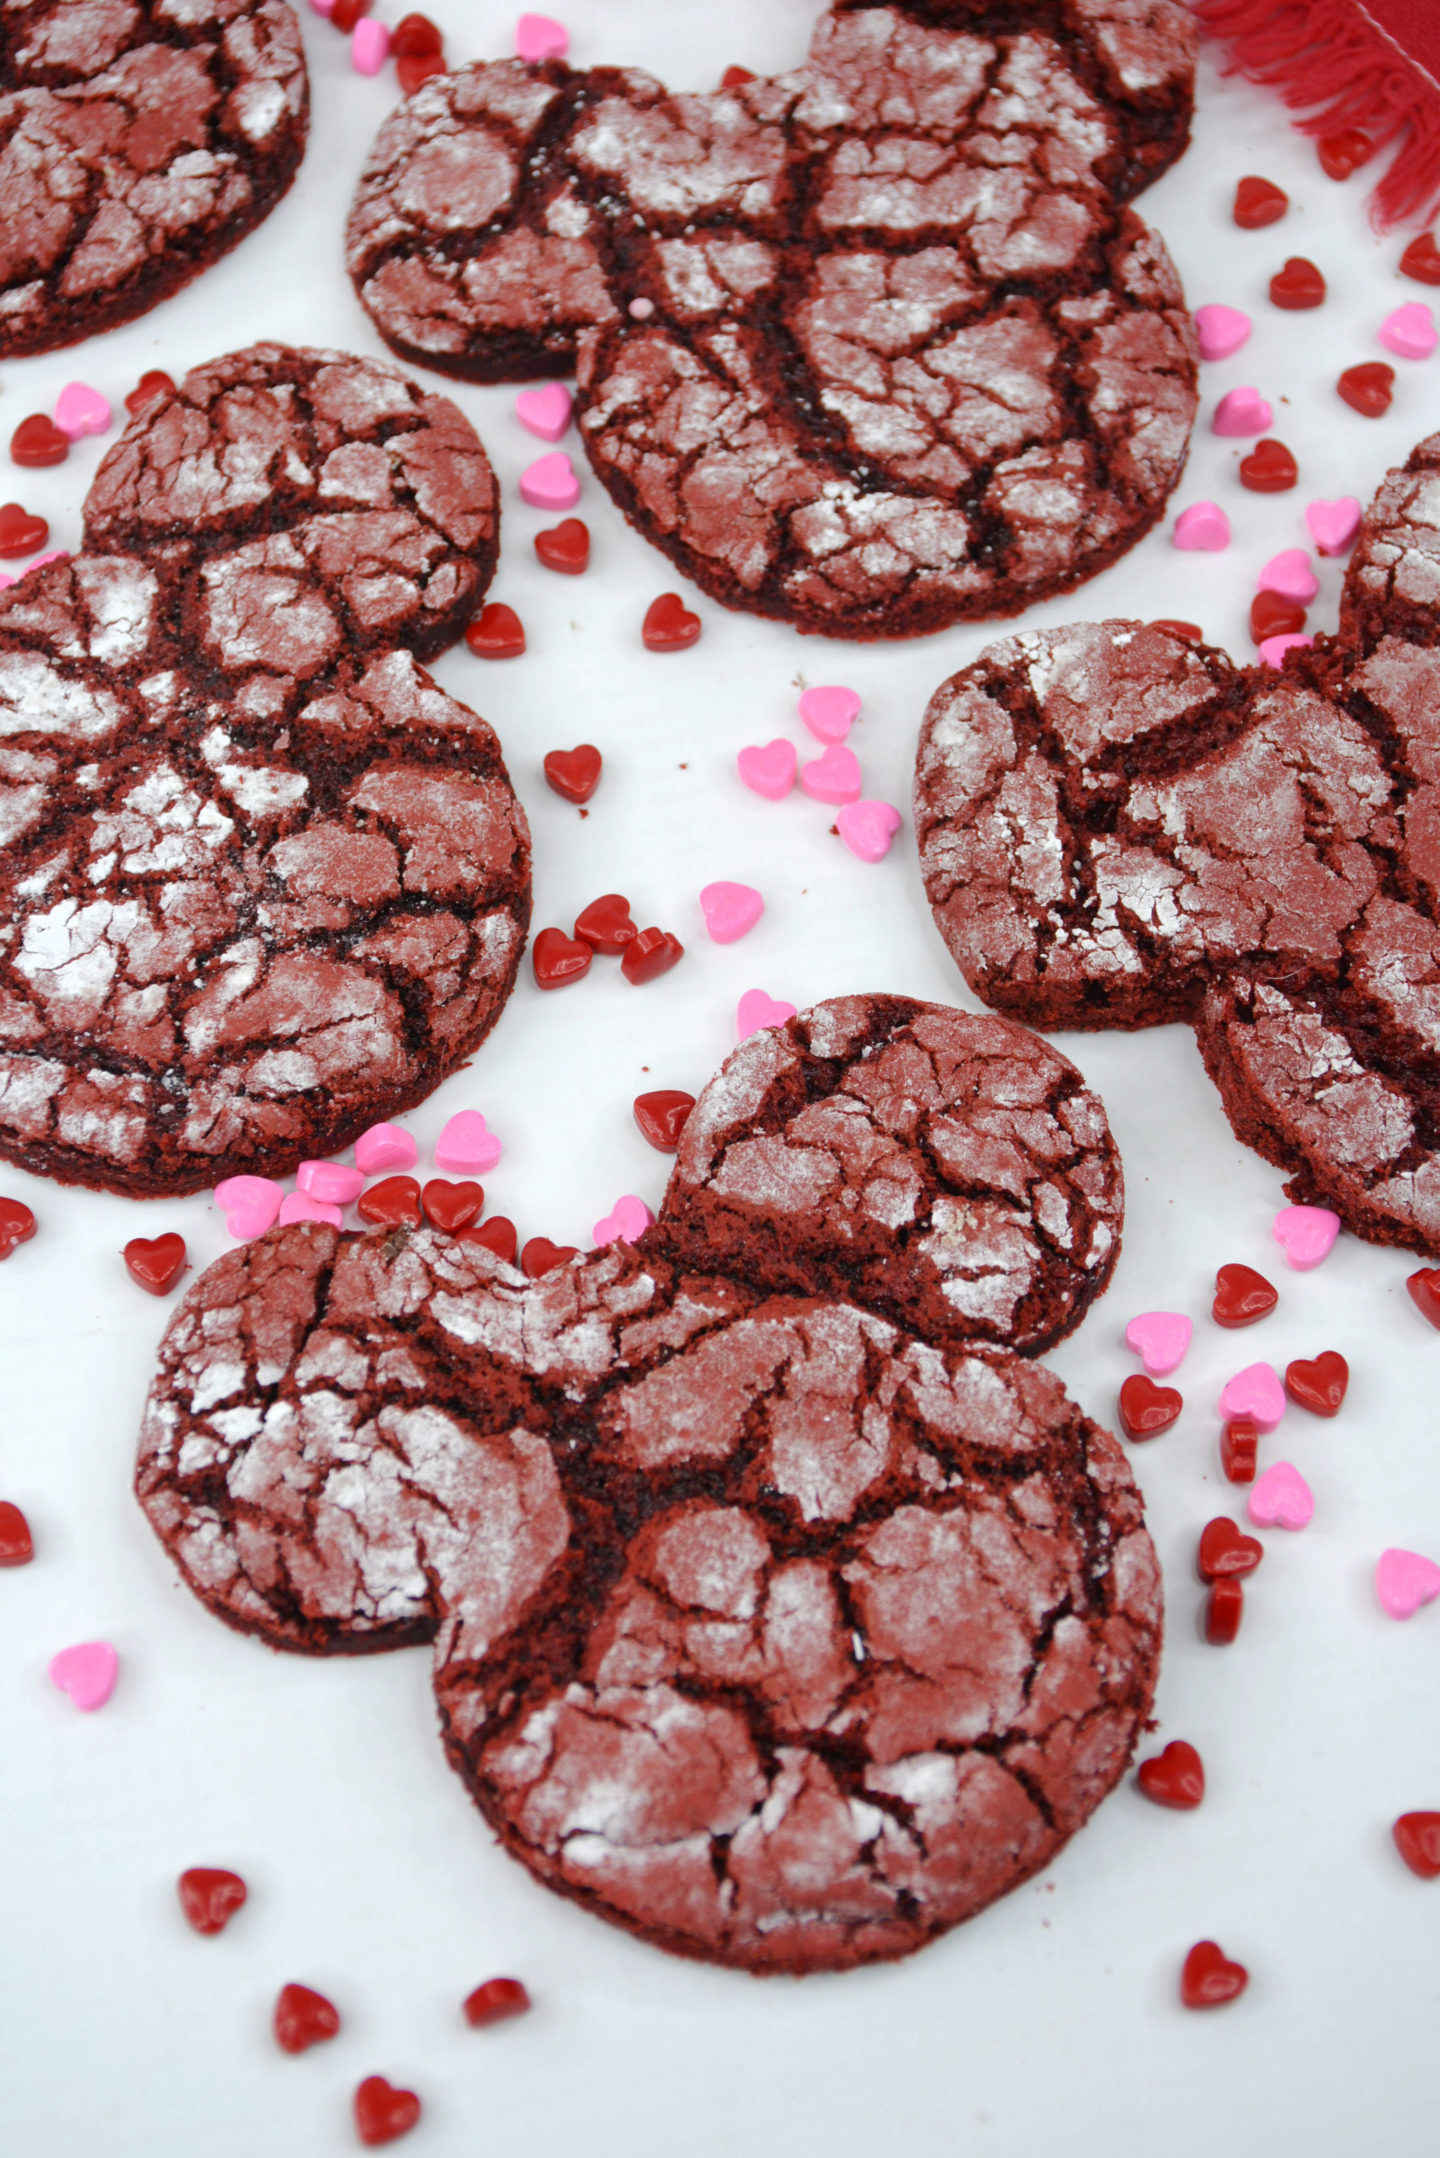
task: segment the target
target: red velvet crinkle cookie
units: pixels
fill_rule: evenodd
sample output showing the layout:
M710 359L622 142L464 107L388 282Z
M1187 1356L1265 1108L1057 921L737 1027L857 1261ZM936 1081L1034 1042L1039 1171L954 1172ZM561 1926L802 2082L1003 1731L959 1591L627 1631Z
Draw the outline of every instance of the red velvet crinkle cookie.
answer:
M193 1586L222 1615L288 1648L387 1647L437 1631L435 1680L448 1753L506 1846L543 1881L663 1947L759 1971L833 1969L907 1953L1031 1875L1065 1842L1122 1774L1150 1707L1161 1633L1159 1572L1124 1458L1046 1371L1000 1349L940 1351L855 1306L820 1297L764 1298L734 1281L689 1275L619 1244L531 1283L482 1252L403 1228L364 1239L302 1223L225 1258L191 1289L170 1326L147 1416L139 1474L141 1501Z
M1022 636L992 647L936 694L922 727L915 796L922 865L935 918L969 982L990 1003L1040 1025L1098 1027L1190 1019L1238 1135L1291 1173L1291 1198L1333 1207L1355 1234L1428 1252L1440 1250L1440 1013L1440 551L1440 435L1388 476L1367 516L1346 578L1339 634L1288 655L1284 669L1235 668L1222 653L1137 624L1106 623Z
M1033 1353L1071 1331L1109 1280L1120 1247L1123 1173L1102 1105L1070 1062L1030 1032L1001 1020L893 996L838 998L744 1041L705 1090L687 1121L659 1223L646 1239L686 1264L736 1274L758 1287L849 1296L933 1341L990 1340Z
M809 60L790 74L701 95L675 95L636 71L487 63L432 77L386 121L365 166L350 217L347 258L356 289L384 338L400 355L479 382L578 372L579 424L595 471L632 522L721 603L857 639L922 634L959 619L1011 613L1097 573L1154 525L1182 468L1196 405L1196 349L1180 286L1163 246L1127 206L1186 146L1196 34L1187 9L1166 0L1022 0L1002 10L911 0L908 6L839 5L820 19Z
M189 281L261 223L291 185L306 143L308 88L298 21L286 0L6 0L0 35L0 356L12 357L64 347L140 315Z
M457 637L494 570L498 516L493 475L473 430L449 401L421 393L394 369L335 353L260 346L196 370L172 394L147 403L103 460L88 496L83 551L31 574L0 599L0 1142L0 1155L44 1175L139 1194L191 1191L239 1171L283 1172L421 1099L485 1037L514 982L529 915L529 834L489 726L438 688L415 662Z

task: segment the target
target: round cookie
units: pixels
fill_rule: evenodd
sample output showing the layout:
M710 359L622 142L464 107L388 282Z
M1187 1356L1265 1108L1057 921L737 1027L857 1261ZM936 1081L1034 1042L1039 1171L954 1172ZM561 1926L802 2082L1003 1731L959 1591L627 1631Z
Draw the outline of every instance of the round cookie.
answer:
M1159 1572L1130 1473L1114 1441L1080 1414L1051 1373L1000 1350L946 1356L851 1306L818 1299L776 1299L622 1376L591 1405L585 1440L556 1455L578 1536L515 1632L498 1637L487 1615L484 1556L447 1582L435 1685L448 1753L507 1848L546 1884L666 1949L759 1972L842 1969L911 1952L1030 1876L1052 1857L1122 1775L1150 1709L1161 1634Z
M1113 0L1062 9L1044 0L983 14L916 3L838 8L821 19L807 64L788 75L702 96L674 94L637 72L482 64L431 78L383 126L362 174L346 238L351 279L381 334L400 355L482 382L578 370L579 422L594 469L631 521L716 600L826 633L861 638L923 634L960 619L1014 613L1099 571L1151 528L1180 472L1196 407L1196 349L1178 280L1162 246L1126 205L1185 147L1196 37L1188 12L1166 0Z
M0 356L10 358L70 345L138 316L186 284L258 225L288 190L304 151L308 122L308 87L298 21L286 0L10 0L0 24L0 201Z
M1005 1021L892 996L838 998L744 1041L705 1090L688 1118L657 1225L643 1241L700 1270L734 1273L763 1290L843 1295L936 1342L987 1340L1035 1353L1072 1330L1109 1279L1120 1247L1123 1173L1102 1105L1070 1062L1033 1034Z
M422 395L390 368L336 354L263 346L195 371L173 396L146 407L103 461L90 494L84 552L23 578L0 603L0 1154L42 1174L137 1194L191 1191L241 1171L281 1173L421 1099L486 1036L514 983L529 917L529 833L490 727L434 684L412 658L455 637L494 570L497 516L493 476L473 431L448 401Z

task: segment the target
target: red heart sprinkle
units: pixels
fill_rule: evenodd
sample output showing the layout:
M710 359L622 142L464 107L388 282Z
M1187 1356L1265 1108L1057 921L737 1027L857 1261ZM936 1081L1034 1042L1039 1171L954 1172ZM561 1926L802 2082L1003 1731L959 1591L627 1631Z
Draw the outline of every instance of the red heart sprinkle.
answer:
M1297 1359L1288 1364L1284 1377L1285 1391L1297 1404L1320 1416L1333 1417L1343 1404L1349 1382L1349 1368L1346 1359L1339 1352L1325 1351L1312 1360Z
M1366 362L1345 370L1338 379L1337 388L1340 396L1353 409L1366 417L1380 417L1388 410L1392 401L1395 370L1386 363Z
M482 1245L507 1264L514 1264L518 1240L515 1224L506 1217L494 1216L482 1224L471 1227L461 1233L460 1242Z
M1248 490L1263 493L1277 493L1291 490L1299 480L1297 460L1286 446L1274 438L1262 438L1248 454L1240 460L1238 471L1241 482Z
M1137 1772L1137 1782L1142 1793L1154 1802L1179 1810L1192 1810L1202 1802L1205 1789L1204 1769L1199 1752L1184 1740L1174 1740L1167 1744L1162 1753L1141 1763Z
M1242 1532L1232 1518L1220 1516L1207 1523L1200 1536L1197 1555L1199 1577L1208 1584L1223 1578L1238 1578L1253 1572L1263 1560L1264 1548L1258 1540Z
M1178 1419L1183 1407L1183 1398L1177 1389L1157 1386L1146 1374L1133 1374L1122 1383L1119 1395L1119 1413L1125 1431L1132 1440L1148 1440L1168 1428Z
M226 1869L194 1868L182 1873L177 1884L180 1901L185 1917L194 1930L205 1936L213 1936L221 1932L247 1899L246 1882L237 1874Z
M1440 1329L1440 1268L1423 1268L1410 1275L1405 1286L1417 1308L1433 1327ZM0 1257L5 1256L4 1235L4 1214L0 1211ZM6 1205L17 1203L0 1201L0 1210Z
M135 388L127 394L124 401L127 409L132 415L137 414L147 405L162 395L172 395L176 388L173 380L164 370L150 370L141 376Z
M1278 1292L1264 1276L1246 1265L1233 1263L1220 1266L1216 1278L1217 1287L1211 1313L1216 1323L1227 1328L1238 1328L1254 1323L1272 1311L1278 1302Z
M156 1296L167 1294L185 1270L187 1253L184 1238L176 1232L168 1232L155 1239L133 1238L123 1249L124 1262L132 1278L141 1286Z
M417 1178L401 1174L383 1180L364 1189L357 1202L357 1212L362 1220L373 1225L398 1226L402 1225L418 1227L421 1221L420 1187Z
M64 462L70 451L70 440L47 414L32 414L20 422L11 438L10 451L13 462L21 467L50 467Z
M537 1279L579 1255L578 1248L557 1246L544 1237L536 1236L527 1241L520 1256L520 1268L530 1279Z
M1406 1865L1418 1876L1426 1880L1440 1877L1440 1812L1417 1811L1400 1816L1393 1824L1392 1833L1397 1848Z
M390 37L390 51L397 59L403 57L420 57L443 52L443 39L441 31L430 19L418 12L411 12L403 16L395 26Z
M1440 253L1432 233L1427 232L1419 236L1407 246L1401 258L1399 267L1403 275L1428 285L1440 285Z
M588 528L581 519L565 518L558 526L537 532L534 539L535 551L542 565L554 571L574 575L582 574L588 566L590 551L590 536Z
M1214 1941L1198 1942L1186 1956L1182 1972L1180 1989L1182 2002L1187 2008L1200 2009L1222 2005L1239 1997L1248 1983L1248 1972L1243 1965L1228 1960Z
M1302 631L1307 618L1305 606L1265 589L1256 594L1251 606L1250 619L1252 641L1258 646L1270 637Z
M31 1239L35 1235L36 1223L32 1210L23 1202L9 1197L0 1197L0 1260L7 1258L19 1244Z
M639 933L626 948L621 961L622 971L627 981L636 986L647 984L667 972L683 957L684 947L673 934L651 927Z
M1202 626L1190 622L1173 618L1158 618L1149 625L1153 629L1171 634L1191 642L1199 643L1204 641Z
M462 2007L467 2021L472 2027L481 2028L526 2012L532 2006L525 1985L518 1980L501 1977L482 1983L466 1999Z
M583 940L567 938L562 930L552 927L541 930L536 937L532 950L532 961L535 981L541 990L551 990L578 980L588 973L594 956L591 946Z
M645 616L642 631L643 642L647 649L657 652L679 651L692 646L699 638L702 626L700 618L686 609L680 596L673 592L660 595L652 602Z
M602 773L602 754L593 745L581 744L571 751L553 751L546 754L543 761L544 775L549 786L566 800L578 805L587 802L595 791Z
M720 84L722 90L738 88L756 79L753 72L740 66L730 65L723 71Z
M1317 140L1317 152L1323 169L1333 180L1344 181L1368 162L1374 154L1376 146L1368 136L1356 129L1346 129Z
M452 1236L477 1222L483 1209L484 1199L483 1187L474 1181L453 1182L445 1179L431 1179L424 1186L420 1196L425 1216L434 1227Z
M357 2088L354 2100L356 2126L361 2142L368 2147L376 2147L397 2140L416 2125L421 2115L421 2101L414 2092L392 2087L384 2077L376 2075L365 2078ZM342 0L336 0L336 13Z
M338 2011L324 1995L302 1984L291 1982L283 1986L277 1999L274 2015L274 2031L279 2046L289 2054L299 2054L314 2044L331 2039L339 2032L341 2021Z
M1284 216L1289 206L1289 198L1278 186L1263 177L1250 175L1242 178L1237 185L1233 210L1234 222L1243 229L1256 229L1272 224Z
M658 1090L637 1097L633 1104L633 1114L641 1133L652 1147L664 1153L675 1153L684 1127L696 1098L680 1090Z
M1244 1593L1241 1581L1233 1577L1224 1577L1211 1584L1206 1606L1203 1631L1205 1640L1212 1645L1230 1645L1237 1637L1243 1615Z
M409 97L427 80L436 75L447 72L446 63L442 52L436 51L417 55L403 55L396 59L396 76L403 95Z
M352 32L359 19L370 11L372 0L334 0L329 12L332 25L347 36Z
M33 1541L27 1520L20 1508L7 1501L0 1501L0 1567L13 1567L28 1564L33 1556Z
M1222 1428L1220 1447L1222 1469L1227 1479L1235 1483L1249 1483L1255 1479L1257 1468L1259 1425L1251 1418L1237 1418L1229 1421Z
M44 547L49 535L49 526L45 519L27 512L21 504L11 502L0 507L0 559L12 559L37 552Z
M1279 308L1290 311L1306 310L1320 306L1326 298L1326 281L1318 267L1306 258L1289 257L1282 270L1272 277L1269 289L1271 302Z
M465 631L465 642L471 651L482 658L498 660L524 655L526 647L525 633L520 619L513 609L503 603L493 602L486 605Z
M613 955L623 953L638 935L637 927L630 915L628 899L619 894L606 894L589 904L576 919L574 926L575 937L583 940L599 953Z

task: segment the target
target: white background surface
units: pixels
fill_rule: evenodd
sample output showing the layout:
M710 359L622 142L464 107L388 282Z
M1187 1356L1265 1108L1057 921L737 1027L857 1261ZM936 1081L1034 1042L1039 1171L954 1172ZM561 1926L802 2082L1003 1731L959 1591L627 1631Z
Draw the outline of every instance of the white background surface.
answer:
M0 1271L0 1494L26 1509L38 1555L0 1585L0 2148L41 2158L321 2158L355 2148L350 2093L374 2071L423 2095L414 2157L797 2153L914 2154L1352 2154L1431 2143L1440 1892L1405 1872L1388 1839L1397 1812L1440 1805L1439 1606L1399 1627L1374 1602L1373 1560L1389 1542L1440 1554L1434 1399L1440 1347L1403 1292L1413 1260L1343 1239L1318 1274L1291 1274L1269 1234L1281 1179L1233 1141L1187 1031L1063 1039L1107 1104L1128 1171L1126 1243L1111 1292L1052 1360L1091 1411L1110 1421L1129 1316L1157 1304L1196 1316L1181 1423L1136 1456L1170 1599L1157 1735L1199 1745L1210 1789L1198 1814L1169 1814L1122 1787L1046 1876L907 1963L838 1978L756 1981L668 1958L548 1894L495 1848L436 1743L425 1652L328 1664L281 1657L222 1628L177 1582L128 1491L138 1414L167 1310L128 1281L118 1254L128 1237L180 1228L199 1267L228 1245L208 1200L137 1204L0 1173L41 1225ZM700 1087L732 1046L735 999L751 985L798 1003L869 988L969 1004L924 906L908 823L884 865L854 862L803 794L769 806L736 780L736 749L789 732L802 682L853 683L866 790L907 806L916 726L930 691L995 633L973 628L897 648L830 645L699 602L705 636L688 654L645 655L638 630L647 601L678 581L586 478L593 567L579 580L541 570L514 481L541 447L513 420L513 390L456 389L504 483L504 551L493 595L517 606L531 639L524 661L486 665L459 648L434 671L496 724L534 827L537 928L616 888L688 945L683 965L639 992L603 961L580 986L542 997L526 976L477 1061L409 1119L425 1151L455 1109L480 1106L507 1147L489 1201L530 1233L578 1244L624 1190L658 1203L667 1164L635 1134L628 1105L646 1087ZM1395 274L1403 238L1375 239L1363 219L1363 177L1336 187L1272 100L1204 68L1193 148L1140 206L1169 241L1193 305L1221 299L1255 315L1251 344L1204 376L1205 404L1178 506L1210 494L1231 513L1236 545L1224 556L1176 554L1163 529L1084 592L1027 619L1182 614L1243 656L1254 572L1278 548L1304 543L1304 501L1371 489L1440 418L1440 361L1406 364L1387 420L1354 416L1332 389L1395 304L1430 295ZM3 370L0 435L79 375L119 401L146 366L180 371L260 335L382 352L342 273L338 237L360 159L395 90L351 73L343 39L303 8L315 106L309 152L292 195L237 253L141 322L77 349ZM1292 1410L1265 1455L1295 1460L1315 1488L1316 1520L1301 1537L1272 1534L1233 1649L1204 1646L1192 1554L1201 1525L1244 1501L1218 1474L1216 1396L1231 1369L1331 1348L1348 1355L1353 1389L1334 1424ZM642 64L681 88L711 88L728 62L776 70L804 56L812 0L565 0L574 61ZM1303 474L1292 495L1246 494L1207 419L1220 390L1254 381ZM194 1863L238 1867L252 1899L223 1937L201 1941L181 1921L173 1881ZM121 1650L121 1681L107 1709L79 1716L44 1676L56 1649L102 1635ZM275 1991L293 1977L329 1993L345 2017L339 2040L290 2060L268 2034ZM1244 2001L1209 2016L1178 2007L1179 1962L1206 1935L1251 1968ZM73 546L97 441L52 472L10 472L7 485ZM1258 1264L1283 1290L1279 1312L1243 1336L1207 1319L1217 1264ZM696 894L720 876L760 885L768 912L746 941L722 951L704 939ZM606 774L586 820L544 788L540 756L583 739L602 746ZM435 4L454 61L509 51L513 7ZM522 1976L538 2004L525 2020L475 2034L458 2013L465 1992L497 1972ZM1288 253L1312 255L1332 285L1322 312L1279 314L1264 289ZM1283 224L1247 235L1228 216L1243 172L1273 176L1295 203ZM1329 564L1311 626L1333 626L1340 570Z

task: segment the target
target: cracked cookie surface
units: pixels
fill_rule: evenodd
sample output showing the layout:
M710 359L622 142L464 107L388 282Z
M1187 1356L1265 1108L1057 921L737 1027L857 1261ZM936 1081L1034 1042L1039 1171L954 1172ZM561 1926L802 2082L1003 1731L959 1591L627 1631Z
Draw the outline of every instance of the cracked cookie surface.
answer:
M1070 1332L1109 1280L1120 1247L1124 1178L1102 1105L1067 1059L1028 1031L1001 1020L891 996L835 999L745 1040L706 1089L688 1118L658 1223L644 1241L699 1269L732 1272L770 1291L822 1289L854 1299L932 1341L990 1340L1034 1353Z
M74 343L139 315L187 283L262 221L289 187L304 151L308 120L308 88L298 22L286 0L7 0L0 14L0 318L0 357L33 354Z
M394 370L339 354L262 346L200 369L134 419L100 466L88 498L84 551L26 577L0 600L0 829L6 843L0 947L0 1153L38 1172L138 1194L192 1190L241 1170L274 1173L344 1145L369 1124L419 1100L488 1033L514 981L529 914L529 834L490 727L436 686L414 660L456 637L494 571L498 524L493 477L478 440L449 401L421 394Z
M821 20L808 62L790 74L707 95L674 95L636 71L482 64L430 79L382 128L360 180L346 240L352 280L382 335L401 356L486 382L578 370L579 426L596 472L633 523L720 602L852 638L921 634L958 619L1011 613L1098 572L1154 524L1182 467L1197 399L1193 334L1173 266L1127 203L1180 153L1188 136L1194 24L1167 0L1037 0L1005 8L915 5L839 7Z

